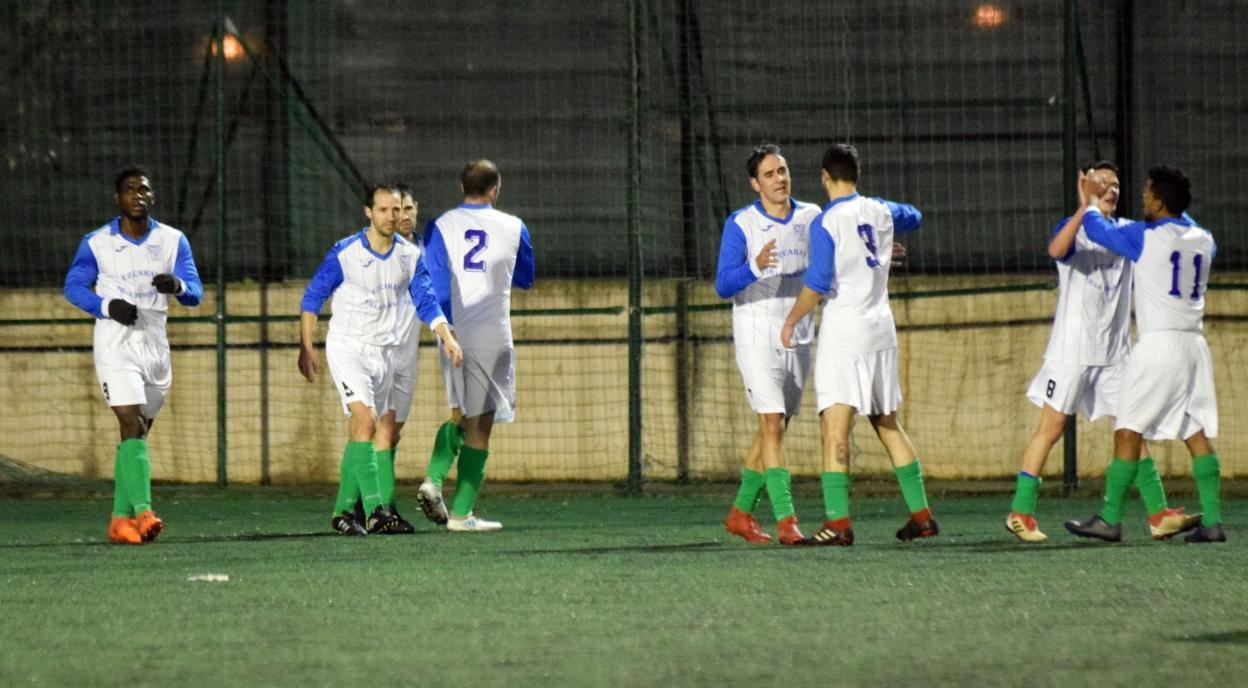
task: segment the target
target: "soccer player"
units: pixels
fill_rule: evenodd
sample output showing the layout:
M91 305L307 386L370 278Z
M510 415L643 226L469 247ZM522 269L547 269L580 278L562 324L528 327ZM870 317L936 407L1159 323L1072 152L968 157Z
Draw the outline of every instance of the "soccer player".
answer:
M1042 368L1031 381L1026 397L1041 409L1039 425L1023 452L1013 502L1004 527L1023 542L1044 542L1048 537L1039 530L1035 515L1041 471L1054 445L1060 439L1068 421L1081 409L1089 420L1115 415L1121 380L1130 351L1129 341L1131 266L1124 258L1089 240L1078 217L1072 216L1058 222L1047 251L1056 262L1059 278L1058 305ZM1149 512L1150 531L1155 539L1165 539L1199 525L1200 515L1169 508L1159 474L1146 446L1140 445L1143 456L1135 483ZM1112 218L1119 199L1119 177L1117 167L1104 160L1084 170L1083 175L1100 191L1092 201L1105 218ZM1130 220L1120 218L1111 220L1117 229L1130 224Z
M418 248L397 235L402 198L391 186L377 186L370 190L364 212L371 224L334 244L306 289L301 304L301 345L298 364L300 371L309 382L314 382L318 371L313 344L317 316L326 299L333 295L333 311L326 340L326 356L345 414L349 417L348 440L340 466L340 485L331 522L333 529L347 536L390 531L397 526L397 514L383 505L374 442L389 448L391 427L377 420L389 407L396 354L400 338L399 318L410 308L435 331L452 357L458 360L459 348L431 288ZM365 525L358 522L352 510L358 493L369 516Z
M163 522L152 509L149 450L146 439L171 387L172 372L170 349L166 333L169 295L191 308L201 303L203 290L189 243L181 232L150 217L156 199L147 169L135 166L120 170L113 183L119 216L84 237L65 278L64 295L74 305L96 318L93 349L97 377L105 400L118 418L121 440L116 450L114 470L114 501L108 533L109 542L131 544L153 541L163 529Z
M733 300L733 345L748 402L758 417L758 425L747 457L737 496L724 523L726 531L751 543L771 543L772 537L763 531L752 513L766 488L777 525L780 544L798 545L805 539L799 529L792 499L790 472L781 465L782 441L790 419L798 413L810 362L810 343L813 338L813 314L800 319L795 330L795 347L786 351L779 342L779 332L800 291L808 263L809 234L820 207L792 199L788 164L777 145L764 143L753 150L746 163L747 174L758 199L730 215L723 229L715 286L720 297Z
M848 546L854 543L848 500L850 458L849 435L855 414L866 415L891 458L910 516L895 536L903 541L934 536L940 531L928 505L917 452L895 416L901 400L897 334L886 290L894 235L918 230L923 216L913 206L860 196L857 191L860 168L857 149L845 143L831 146L823 155L821 180L830 202L816 219L810 236L810 260L803 288L783 326L780 339L787 349L795 348L797 329L822 298L826 299L818 339L815 377L822 443L822 483L827 521L806 542L815 545Z
M1088 238L1134 263L1135 306L1138 340L1124 373L1115 426L1114 458L1107 469L1104 503L1099 513L1083 521L1068 521L1064 526L1075 535L1113 542L1121 541L1121 515L1124 498L1139 472L1142 439L1183 439L1192 455L1193 472L1203 513L1202 524L1184 539L1197 543L1224 542L1226 537L1221 514L1219 459L1209 439L1217 436L1218 418L1211 354L1203 334L1204 298L1216 248L1212 234L1184 215L1191 201L1191 181L1180 169L1164 166L1149 169L1143 192L1144 221L1116 227L1093 201L1095 190L1085 181L1080 184L1081 207L1077 215Z
M521 219L493 208L501 188L501 176L495 164L485 159L468 162L461 174L462 205L439 216L427 229L427 256L431 281L463 347L463 365L451 372L451 404L462 412L463 442L458 454L458 483L445 524L449 532L487 532L501 529L500 523L475 517L474 508L484 477L490 438L494 422L506 422L514 418L515 396L514 350L510 321L510 288L530 289L534 279L534 256L528 229ZM443 426L418 496L427 515L445 508L441 493L441 485L455 458L443 438Z

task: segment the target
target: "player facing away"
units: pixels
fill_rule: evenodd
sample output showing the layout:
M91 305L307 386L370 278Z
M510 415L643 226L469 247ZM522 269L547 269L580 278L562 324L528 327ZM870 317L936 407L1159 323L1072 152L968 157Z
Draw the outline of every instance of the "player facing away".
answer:
M1081 225L1081 215L1065 218L1056 225L1047 252L1056 262L1059 280L1056 315L1042 366L1029 385L1026 397L1041 410L1039 425L1023 452L1012 506L1004 527L1023 542L1043 542L1048 538L1039 528L1035 516L1042 468L1070 419L1081 409L1090 422L1104 416L1115 416L1122 377L1130 351L1129 331L1132 266L1123 257L1089 240ZM1159 473L1145 445L1141 445L1140 469L1134 482L1149 512L1150 531L1155 539L1164 539L1198 526L1200 515L1169 508ZM1119 201L1119 177L1117 167L1103 160L1082 171L1100 191L1092 202L1117 229L1130 225L1129 219L1111 219Z
M831 146L823 155L821 179L829 200L810 231L810 261L803 288L784 324L780 337L785 348L795 347L798 324L825 298L818 339L815 378L822 444L822 485L827 521L806 542L815 545L850 546L854 540L848 500L850 458L849 435L855 414L866 415L891 459L910 515L896 536L903 541L934 536L940 531L928 505L917 451L895 417L901 400L897 333L886 290L894 235L918 230L923 217L914 206L861 196L856 192L860 169L857 149L846 143Z
M96 318L93 341L94 362L103 395L119 421L121 440L116 450L114 470L114 498L107 538L113 543L136 544L153 541L163 529L163 522L152 509L150 457L146 439L170 389L172 377L170 349L166 333L168 298L172 295L184 306L197 306L202 300L203 290L189 243L183 233L149 216L156 199L148 172L140 166L122 169L115 179L115 199L120 215L84 237L65 278L64 294L68 301Z
M456 458L444 438L445 426L440 430L425 480L417 493L424 512L436 521L445 516L448 532L483 532L500 530L501 523L475 517L474 508L483 482L493 424L513 420L516 399L514 349L510 321L511 287L530 288L534 279L534 256L528 229L522 219L493 208L501 188L501 176L495 164L485 159L469 162L460 174L463 203L430 223L427 234L427 257L432 284L463 348L463 365L451 372L450 404L462 411L463 442L458 453L458 481L448 514L441 493L441 485Z
M793 349L785 349L780 343L779 332L800 291L809 260L809 233L820 207L792 199L788 164L777 145L766 143L754 149L747 160L747 174L758 199L729 216L723 229L715 285L719 297L733 301L733 342L748 402L758 417L758 425L746 459L737 496L724 524L726 531L754 544L773 541L752 515L765 489L769 497L781 544L794 545L803 542L792 501L790 472L781 463L782 441L790 419L798 413L809 367L811 342L813 338L813 314L801 319L795 329Z
M410 523L399 514L395 504L396 481L395 476L395 461L402 430L410 413L416 381L416 359L421 327L421 323L415 308L399 308L396 320L398 342L394 357L393 378L389 407L378 420L386 431L377 433L374 438L374 448L377 459L379 492L382 506L396 518L385 534L413 534L415 530ZM418 203L410 186L403 183L395 183L392 188L398 192L401 200L397 233L416 248L423 262L423 240L415 235L416 219L418 215ZM354 514L357 521L363 523L366 519L362 498L357 498Z
M1191 202L1191 181L1177 168L1161 166L1149 169L1143 192L1144 221L1116 227L1091 200L1096 191L1085 180L1080 184L1081 206L1078 216L1089 239L1130 260L1134 266L1135 295L1134 300L1138 340L1124 374L1115 426L1114 458L1107 469L1104 503L1099 513L1083 521L1068 521L1064 526L1075 535L1113 542L1121 541L1121 512L1126 493L1140 470L1140 447L1143 439L1183 439L1192 455L1193 472L1203 513L1201 525L1185 538L1188 543L1224 542L1226 538L1221 512L1219 459L1209 439L1217 436L1218 418L1211 353L1202 332L1206 290L1216 248L1212 234L1183 214Z
M326 300L333 296L332 313L326 338L326 359L345 414L349 417L348 440L340 466L340 485L331 522L333 529L347 536L389 532L398 526L397 514L383 505L375 445L390 446L391 427L378 420L389 409L396 354L400 340L399 318L414 307L421 320L427 322L456 360L460 352L431 287L419 250L397 234L402 197L389 185L371 188L363 211L371 223L359 232L342 239L332 247L305 290L301 304L301 345L298 366L305 379L314 383L318 370L313 344L317 315ZM365 525L358 522L352 509L359 495L369 516Z

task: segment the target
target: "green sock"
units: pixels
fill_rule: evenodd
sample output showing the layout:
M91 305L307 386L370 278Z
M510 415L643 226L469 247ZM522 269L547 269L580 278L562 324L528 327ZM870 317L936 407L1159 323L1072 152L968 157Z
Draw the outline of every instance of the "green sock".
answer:
M123 465L124 483L126 491L126 497L133 514L137 515L151 508L150 472L150 463L147 441L141 438L131 438L121 442L118 451L118 458Z
M1127 492L1135 480L1139 467L1139 461L1130 461L1114 457L1106 471L1106 483L1103 507L1100 512L1100 516L1110 525L1116 525L1121 522L1123 506Z
M472 512L484 479L485 466L489 453L487 449L480 449L468 446L463 446L460 452L458 464L457 484L451 507L451 513L457 517L462 518Z
M463 441L463 431L455 422L447 421L439 429L436 436L427 471L427 478L440 489L455 460L460 453Z
M390 506L394 505L395 483L395 448L381 450L376 450L376 455L378 474L379 494L382 506Z
M760 500L765 481L762 473L747 468L742 470L740 486L734 503L734 507L746 513L752 513Z
M901 467L895 468L895 473L908 509L912 513L928 508L928 504L925 492L920 462L917 458L913 463Z
M821 477L821 482L827 520L833 521L849 517L849 492L850 478L847 472L822 472Z
M1011 508L1011 512L1027 515L1034 515L1038 499L1038 490L1042 482L1041 478L1021 470L1016 479L1016 489Z
M1203 514L1202 521L1202 526L1212 526L1222 522L1220 489L1220 463L1217 454L1209 454L1193 457L1193 476L1197 486L1200 503Z
M1134 483L1139 492L1148 514L1152 515L1169 507L1162 482L1153 459L1150 455L1139 460L1139 468Z
M348 442L344 450L343 457L340 463L340 480L339 489L335 500L334 511L335 516L344 512L350 512L354 510L355 503L359 495L359 487L355 467L357 452L353 451L353 445L358 443Z
M122 457L122 444L119 444L115 453L114 474L114 502L111 515L115 517L132 517L136 515L132 511L128 495L128 485L127 464Z
M776 467L765 470L764 477L767 493L772 506L774 518L778 521L793 515L796 511L792 501L791 486L791 475L788 469Z
M348 451L354 451L356 455L354 465L360 498L363 502L365 514L371 514L381 503L377 458L372 440L365 442L351 442L348 446Z

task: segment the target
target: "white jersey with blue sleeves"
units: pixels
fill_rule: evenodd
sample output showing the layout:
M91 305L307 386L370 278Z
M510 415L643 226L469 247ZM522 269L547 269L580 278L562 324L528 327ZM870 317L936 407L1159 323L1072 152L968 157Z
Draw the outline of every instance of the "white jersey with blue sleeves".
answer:
M721 240L716 279L716 289L721 298L731 298L733 303L733 339L737 347L762 347L781 348L779 337L780 331L801 290L809 262L809 247L812 224L820 213L818 205L790 199L789 213L782 219L767 214L761 202L757 201L734 212L726 221ZM808 346L813 338L813 312L798 323L793 333L796 346ZM778 264L759 271L756 260L763 247L774 239Z
M512 285L526 290L532 285L534 277L534 256L528 229L520 218L498 210L487 204L465 203L445 213L429 224L426 235L427 257L432 284L462 346L466 348L512 347L513 343L510 321L510 297Z
M1117 229L1097 209L1092 208L1084 215L1083 226L1089 238L1134 262L1135 315L1139 335L1161 331L1178 331L1201 332L1203 328L1204 299L1212 261L1216 254L1216 246L1212 234L1187 217L1169 218L1146 222L1131 222Z
M95 348L115 346L135 336L167 345L166 328L169 295L156 292L151 280L158 274L173 274L183 282L183 292L174 296L184 306L196 306L202 301L203 289L188 241L183 232L150 218L148 231L141 239L134 239L122 232L119 217L90 233L81 242L66 276L64 294L69 301L97 319L94 336ZM124 300L138 307L138 319L130 328L107 318L107 302L114 299Z
M913 206L853 194L832 200L816 220L811 236L811 257L805 285L826 297L822 318L820 349L853 353L869 353L897 346L897 336L887 290L894 235L918 230L923 216Z
M414 305L417 316L434 327L445 320L429 282L420 251L414 244L396 235L388 253L382 254L374 251L368 241L366 228L337 242L329 252L306 289L301 304L302 312L319 313L325 301L332 295L332 314L327 337L378 346L398 345L401 340L403 322Z
M1112 366L1125 362L1130 353L1130 305L1132 274L1131 264L1116 253L1092 241L1081 226L1067 255L1057 261L1059 292L1054 324L1044 357L1046 361L1079 366ZM1113 219L1114 232L1131 224L1128 219ZM1058 223L1054 235L1066 224L1067 218Z

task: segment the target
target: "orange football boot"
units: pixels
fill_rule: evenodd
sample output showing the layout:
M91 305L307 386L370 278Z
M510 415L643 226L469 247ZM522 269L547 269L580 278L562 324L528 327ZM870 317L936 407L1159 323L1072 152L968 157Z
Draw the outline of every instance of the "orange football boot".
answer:
M798 528L798 523L795 514L778 521L777 526L779 541L782 545L790 546L804 544L805 537Z
M156 539L163 529L163 521L151 510L146 510L138 515L135 520L137 529L143 542L149 542Z
M769 534L763 532L756 519L750 514L741 510L734 506L731 510L724 523L725 530L729 533L740 537L753 544L764 544L771 543L773 539Z
M108 530L108 537L110 542L120 544L141 544L142 540L134 518L126 517L119 517L115 516L111 518Z

